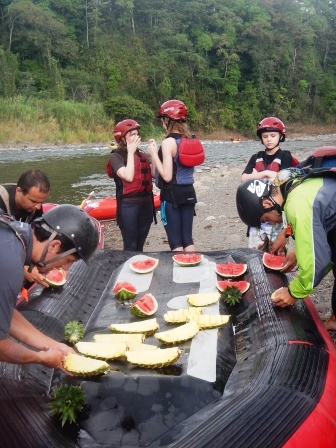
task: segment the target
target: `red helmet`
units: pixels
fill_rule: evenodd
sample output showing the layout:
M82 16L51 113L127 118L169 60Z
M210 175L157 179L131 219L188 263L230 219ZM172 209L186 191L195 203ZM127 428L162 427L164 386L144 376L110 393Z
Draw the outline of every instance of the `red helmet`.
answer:
M262 133L276 131L280 133L280 138L280 142L286 141L285 140L286 131L284 123L279 119L275 117L266 117L258 124L257 129L257 135L261 140L261 137Z
M128 132L135 129L140 129L140 125L134 120L130 119L127 119L123 120L118 123L117 124L114 129L114 137L117 143L121 142L120 141L126 134Z
M163 117L167 117L173 120L184 122L187 120L188 111L186 106L182 101L173 99L174 100L169 100L163 103L160 107L158 115L159 118Z

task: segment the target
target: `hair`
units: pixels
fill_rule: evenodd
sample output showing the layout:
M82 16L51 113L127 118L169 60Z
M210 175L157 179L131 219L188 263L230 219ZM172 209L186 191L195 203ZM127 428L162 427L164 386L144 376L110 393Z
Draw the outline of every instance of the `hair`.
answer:
M46 194L50 192L50 181L45 173L37 169L31 169L22 173L17 183L17 187L21 189L24 195L26 195L32 187L38 187L39 191Z
M48 230L44 229L41 225L45 223L42 219L37 221L32 221L31 226L33 230L35 236L38 241L41 242L47 241L51 234ZM62 234L58 233L56 234L55 240L61 241L60 252L61 253L71 249L75 247L73 243L69 238Z
M168 117L162 117L167 127L166 135L168 135L174 133L180 134L184 137L190 138L192 135L190 131L186 122L182 122L175 120L173 120Z

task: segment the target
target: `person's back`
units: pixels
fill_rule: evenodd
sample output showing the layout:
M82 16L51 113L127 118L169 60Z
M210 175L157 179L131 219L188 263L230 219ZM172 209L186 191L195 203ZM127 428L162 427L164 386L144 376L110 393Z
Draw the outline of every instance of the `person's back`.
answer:
M50 192L50 183L46 174L39 170L29 170L21 174L17 184L6 184L0 185L0 208L6 213L11 214L16 220L29 223L35 219L42 216L42 205L48 197Z
M280 149L280 143L285 141L286 132L284 123L276 117L266 117L257 125L257 134L265 148L252 156L244 170L241 177L242 182L255 179L266 179L273 180L277 172L281 169L288 168L293 166L293 159L296 162L289 151L284 151ZM258 249L269 252L271 249L272 243L276 238L282 228L282 224L272 224L265 222L260 224L260 227L248 227L249 242L248 247Z

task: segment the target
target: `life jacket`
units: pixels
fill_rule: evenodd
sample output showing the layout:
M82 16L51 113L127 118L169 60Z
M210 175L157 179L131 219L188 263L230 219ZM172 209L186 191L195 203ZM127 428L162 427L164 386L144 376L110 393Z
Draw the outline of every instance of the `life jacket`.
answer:
M6 183L1 185L0 186L0 195L6 207L6 210L8 214L11 214L9 199L9 194L7 189L4 187L9 186L11 187L17 185L15 184L10 183Z
M303 168L307 167L312 168L336 167L336 146L325 146L316 149L311 156L310 156L305 160L299 164L298 168Z
M281 158L279 157L274 158L272 162L267 165L266 166L265 159L265 151L260 151L257 155L255 166L256 171L260 172L266 170L270 170L276 172L280 171L281 169ZM292 156L292 167L296 167L299 163L297 159ZM285 151L281 150L280 154Z
M147 158L145 154L141 151L137 150L134 156L134 177L132 182L127 182L118 177L116 173L113 172L113 178L116 184L117 195L121 195L121 198L131 195L133 196L138 195L150 194L152 191L152 182L151 169ZM123 158L126 166L127 160L127 154L123 151L118 152Z

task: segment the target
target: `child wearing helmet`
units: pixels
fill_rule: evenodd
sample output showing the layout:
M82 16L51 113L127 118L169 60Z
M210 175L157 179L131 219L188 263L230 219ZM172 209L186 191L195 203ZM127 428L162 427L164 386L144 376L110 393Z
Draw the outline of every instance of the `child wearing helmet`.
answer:
M117 149L112 151L110 157L110 162L116 187L117 211L117 223L121 231L124 246L124 250L138 251L142 251L152 223L155 218L155 212L153 200L152 175L149 161L145 153L139 149L141 138L139 134L140 125L134 119L126 119L117 123L114 129L114 137L117 144Z
M251 157L242 174L241 179L242 183L248 180L260 179L265 180L272 180L280 169L288 168L297 165L298 161L292 157L291 152L280 149L280 142L285 142L286 131L284 123L279 119L275 117L266 117L258 124L256 132L265 148L263 151L260 151ZM273 243L282 228L282 224L271 224L267 222L263 222L256 226L248 227L248 234L249 240L248 247L262 250L270 252Z
M186 123L187 117L187 107L182 101L174 99L164 102L160 107L158 116L161 120L163 128L166 132L166 136L159 149L154 140L149 141L148 150L152 158L152 173L155 174L157 185L160 189L161 209L161 218L168 238L168 242L172 251L194 251L195 247L192 236L193 218L195 213L196 193L193 185L194 181L193 175L194 171L194 167L187 167L182 165L179 160L179 145L182 137L191 137L191 134Z

